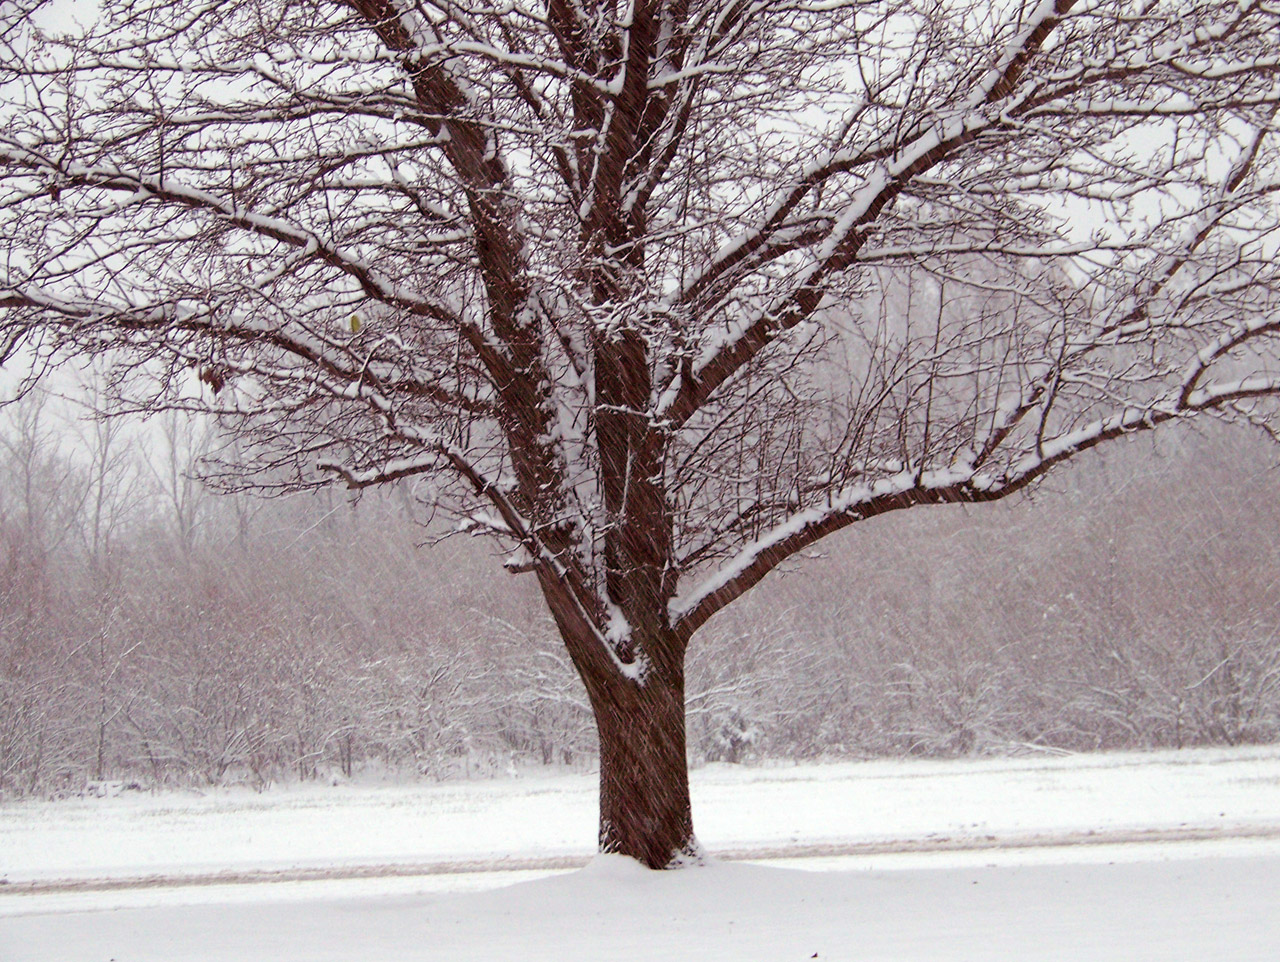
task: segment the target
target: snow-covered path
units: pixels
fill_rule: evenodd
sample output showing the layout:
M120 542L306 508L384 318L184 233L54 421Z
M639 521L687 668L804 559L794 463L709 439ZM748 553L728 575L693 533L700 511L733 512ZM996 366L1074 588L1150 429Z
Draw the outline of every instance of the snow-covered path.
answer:
M2 962L290 962L400 962L421 959L661 959L665 962L759 959L940 960L1274 960L1280 950L1280 746L1242 750L949 762L884 762L768 768L712 767L693 773L698 833L711 851L772 856L769 867L728 862L682 873L645 873L618 859L598 860L579 873L531 869L585 862L594 833L594 777L565 775L439 785L310 788L251 793L141 795L0 806L0 947ZM267 884L209 884L229 879L277 879Z

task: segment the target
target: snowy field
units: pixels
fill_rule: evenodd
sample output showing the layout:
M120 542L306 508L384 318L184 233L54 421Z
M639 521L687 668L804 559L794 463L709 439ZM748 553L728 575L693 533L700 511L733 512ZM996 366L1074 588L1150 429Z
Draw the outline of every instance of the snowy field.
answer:
M773 767L712 766L693 773L695 819L702 842L720 861L707 869L651 874L615 857L587 863L594 838L594 776L560 775L434 785L294 787L257 794L247 791L141 794L0 807L0 961L394 962L423 959L760 959L1273 960L1280 957L1280 746L1240 750L947 762L891 762Z

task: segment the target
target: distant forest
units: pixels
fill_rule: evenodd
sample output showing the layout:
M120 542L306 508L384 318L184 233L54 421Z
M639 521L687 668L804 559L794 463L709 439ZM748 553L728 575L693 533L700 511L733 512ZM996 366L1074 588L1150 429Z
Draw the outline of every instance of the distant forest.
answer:
M219 444L214 432L175 416L137 423L73 419L62 404L35 394L0 411L0 797L73 793L116 779L148 787L407 775L440 778L499 774L532 765L590 766L595 752L590 711L528 575L508 574L489 546L461 535L449 538L410 489L355 500L339 489L274 498L215 493L193 477L200 459ZM689 745L692 761L1057 752L1265 742L1280 737L1280 492L1276 447L1260 436L1218 429L1139 441L1055 477L1018 505L940 508L887 517L830 540L821 555L774 576L695 637L688 672Z

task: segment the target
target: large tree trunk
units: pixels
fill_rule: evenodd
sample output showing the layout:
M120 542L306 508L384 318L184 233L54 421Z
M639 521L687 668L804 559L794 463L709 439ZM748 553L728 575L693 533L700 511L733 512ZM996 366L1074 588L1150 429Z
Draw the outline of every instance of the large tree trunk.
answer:
M599 851L627 855L656 870L700 859L693 831L686 754L684 662L688 639L665 626L651 605L648 618L637 617L630 623L634 632L610 651L604 638L587 621L568 584L548 568L540 568L538 577L551 613L590 700L598 734L600 766L600 798ZM632 672L619 663L631 661Z
M673 670L649 672L643 683L615 679L600 687L589 685L599 740L600 764L600 808L599 851L627 855L656 870L699 859L693 830L687 770L683 667Z

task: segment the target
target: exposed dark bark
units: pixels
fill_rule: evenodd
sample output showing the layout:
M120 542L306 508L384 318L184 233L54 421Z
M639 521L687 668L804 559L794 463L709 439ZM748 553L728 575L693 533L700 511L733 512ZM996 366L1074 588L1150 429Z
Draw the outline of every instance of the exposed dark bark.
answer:
M642 659L626 667L586 618L570 586L540 569L540 584L549 608L589 698L598 734L600 767L599 848L602 852L627 855L654 869L697 859L697 846L693 831L687 769L684 658L688 639L674 631L640 629L625 650L642 651Z
M599 851L627 855L656 870L697 858L697 844L694 838L687 770L683 664L679 660L667 671L650 671L640 683L619 676L609 682L589 685L599 740L600 774Z

